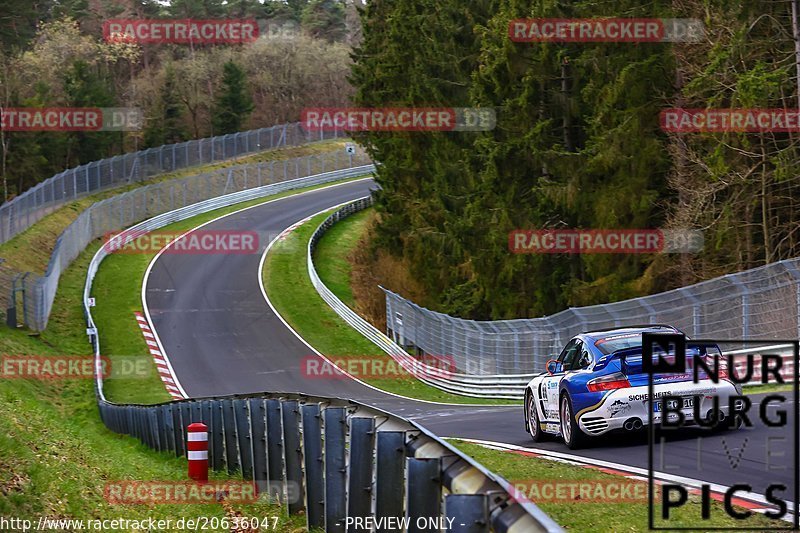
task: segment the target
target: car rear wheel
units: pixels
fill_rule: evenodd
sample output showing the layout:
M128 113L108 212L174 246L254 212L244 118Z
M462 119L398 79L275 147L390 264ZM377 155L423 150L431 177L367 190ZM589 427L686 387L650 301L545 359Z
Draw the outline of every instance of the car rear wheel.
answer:
M568 394L564 393L561 397L559 412L559 416L562 436L567 446L571 449L578 449L584 445L586 438L584 434L580 429L574 417L572 403Z
M529 391L526 395L525 407L526 405L526 422L527 430L534 442L541 442L544 437L540 424L534 398L532 394Z

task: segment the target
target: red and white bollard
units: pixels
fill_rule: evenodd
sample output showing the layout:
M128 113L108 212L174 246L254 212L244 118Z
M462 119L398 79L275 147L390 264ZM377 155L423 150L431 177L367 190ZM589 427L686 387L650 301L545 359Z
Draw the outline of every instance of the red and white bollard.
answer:
M198 481L208 481L208 429L206 425L202 423L192 423L187 428L187 446L188 472L189 478Z

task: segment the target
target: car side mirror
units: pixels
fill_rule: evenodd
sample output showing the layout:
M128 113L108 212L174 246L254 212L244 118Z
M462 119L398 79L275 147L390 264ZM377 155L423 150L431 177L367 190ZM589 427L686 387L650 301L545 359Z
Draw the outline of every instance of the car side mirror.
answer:
M556 360L552 359L547 361L546 366L547 372L551 375L563 372L563 364Z

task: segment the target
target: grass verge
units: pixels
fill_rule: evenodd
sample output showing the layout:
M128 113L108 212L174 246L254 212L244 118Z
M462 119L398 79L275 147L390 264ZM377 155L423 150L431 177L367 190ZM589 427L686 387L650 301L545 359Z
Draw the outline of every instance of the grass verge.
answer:
M505 477L567 531L617 532L624 531L648 531L647 482L635 480L589 468L585 468L545 459L492 449L458 440L450 440L452 444L475 459L491 471ZM756 512L744 522L726 515L722 502L712 501L710 520L701 520L701 499L691 494L685 505L674 510L667 525L656 520L656 526L671 529L682 527L695 528L702 530L709 528L725 528L729 530L737 530L746 526L767 531L779 525L784 528L785 522L778 523ZM570 482L582 482L596 493L591 497L574 497L568 488L550 498L551 490L558 486L568 487ZM603 494L610 496L622 486L632 486L629 493L632 497L625 501L597 495Z
M378 358L387 360L386 378L356 376L364 381L387 392L429 401L466 404L519 404L515 401L474 398L451 394L427 385L407 373L396 365L390 366L392 360L376 346L342 320L319 296L308 277L306 265L306 254L307 244L313 232L331 212L316 216L296 229L283 240L274 245L266 259L263 275L265 288L274 306L284 319L310 344L323 354L335 360L374 360ZM319 243L321 255L317 256L316 264L325 269L326 275L335 277L339 290L349 285L349 268L343 262L357 242L359 225L363 225L363 214L357 214L337 224ZM326 264L333 256L337 256L332 264Z

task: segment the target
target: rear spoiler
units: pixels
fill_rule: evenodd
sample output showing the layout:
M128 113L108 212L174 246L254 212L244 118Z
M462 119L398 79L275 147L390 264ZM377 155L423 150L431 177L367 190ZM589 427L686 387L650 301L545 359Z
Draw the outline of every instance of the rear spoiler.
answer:
M598 359L595 369L597 370L605 368L613 360L618 358L621 362L623 372L627 371L627 357L641 357L644 349L640 346L618 350L609 354L604 355ZM706 356L709 347L720 351L719 347L716 343L691 341L686 343L686 354L697 352L701 356Z

